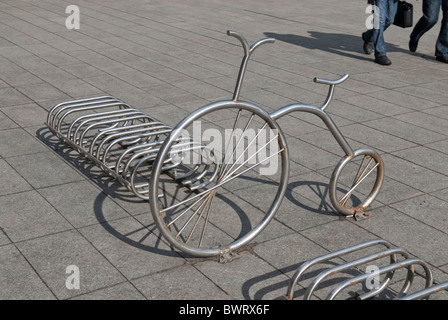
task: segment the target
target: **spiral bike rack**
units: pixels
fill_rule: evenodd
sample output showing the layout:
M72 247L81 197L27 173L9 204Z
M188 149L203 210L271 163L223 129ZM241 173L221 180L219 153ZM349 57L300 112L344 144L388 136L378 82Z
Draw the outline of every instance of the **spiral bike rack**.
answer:
M292 112L304 112L316 115L323 121L342 149L345 155L335 167L329 183L329 194L332 205L342 215L358 218L368 216L365 211L377 196L383 182L384 166L379 154L370 148L352 149L326 110L333 97L336 86L347 79L348 74L336 80L315 78L314 82L330 86L324 103L320 106L297 103L285 106L269 113L256 104L239 99L243 80L249 59L255 49L264 44L275 42L274 38L264 38L249 46L245 38L235 31L227 31L228 35L237 38L243 47L244 53L232 99L210 103L191 113L173 128L111 96L102 96L59 103L49 111L46 123L51 132L118 181L140 198L148 200L155 223L163 236L176 248L185 253L201 257L220 256L224 262L232 258L234 251L253 240L267 225L279 208L288 184L289 168L288 148L285 137L276 120ZM253 200L259 194L267 195Z
M395 248L388 242L382 239L374 239L311 259L301 264L291 279L288 286L286 296L288 299L293 300L294 292L297 285L311 268L315 266L343 256L349 254L377 246L385 247L385 250L379 251L375 253L325 269L318 274L307 287L303 295L303 300L310 300L315 290L331 277L343 273L347 274L349 270L355 270L358 274L351 277L347 277L343 281L331 284L332 289L326 296L325 300L334 300L340 293L349 288L358 284L368 283L371 285L361 292L356 292L351 298L362 300L376 298L384 291L388 288L395 273L398 269L406 268L407 271L403 286L394 299L399 300L412 300L427 299L433 294L448 289L448 281L441 283L434 280L431 270L427 263L417 258L411 257L409 253L399 248ZM359 266L374 262L386 257L390 257L389 264L381 267L374 266L369 272L362 272ZM425 288L410 294L408 294L416 275L420 276L425 279ZM424 270L425 274L418 272L415 268L418 264ZM379 278L381 274L386 274L381 282ZM398 256L402 256L403 260L399 260Z

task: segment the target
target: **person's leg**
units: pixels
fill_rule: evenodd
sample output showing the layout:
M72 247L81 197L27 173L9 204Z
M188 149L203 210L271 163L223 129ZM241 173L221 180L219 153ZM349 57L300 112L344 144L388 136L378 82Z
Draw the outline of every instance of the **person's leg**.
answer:
M375 0L375 5L377 6L378 14L376 17L380 20L376 24L376 28L372 29L371 34L371 40L374 44L375 50L375 57L384 56L386 55L386 48L384 40L384 29L385 27L389 0Z
M415 52L417 48L419 39L437 23L441 5L442 1L446 2L446 0L423 0L422 5L422 9L423 15L415 26L410 36L409 48L411 52Z
M395 19L396 13L397 15L398 5L398 1L396 0L388 0L387 6L386 17L384 28L384 31L388 29L390 25L392 25Z
M442 57L437 59L441 61L448 63L448 0L443 0L442 3L442 9L443 15L441 27L440 31L436 45L436 57Z
M393 23L397 10L398 4L396 0L382 0L376 2L379 10L379 28L374 31L372 37L375 47L375 62L382 65L390 65L391 63L387 56L386 44L384 38L384 31Z

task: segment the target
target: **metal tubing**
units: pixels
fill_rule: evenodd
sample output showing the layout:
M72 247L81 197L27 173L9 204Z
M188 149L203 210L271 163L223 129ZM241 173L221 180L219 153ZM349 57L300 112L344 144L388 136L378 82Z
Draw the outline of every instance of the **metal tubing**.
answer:
M430 296L431 295L448 289L448 281L442 283L440 283L413 293L400 298L397 300L419 300L425 298L429 298Z
M424 269L426 273L426 283L425 287L427 288L431 286L433 279L432 274L428 265L423 261L419 259L415 258L410 258L403 261L397 262L381 268L377 271L379 275L393 271L403 268L407 268L416 264L421 265ZM351 278L342 282L333 289L328 295L326 299L328 300L332 300L344 289L366 280L372 275L367 273ZM410 272L408 269L408 273Z
M119 102L119 100L111 96L98 96L100 97L95 97L75 100L63 102L56 105L51 109L50 110L47 116L47 124L53 126L54 122L53 123L54 113L59 109L65 107L70 107L76 104L80 105L88 103L102 103L98 101L103 101L105 100L109 102L116 101L114 102Z
M292 300L294 291L294 287L299 281L300 277L304 274L306 270L313 266L327 261L340 256L344 255L366 248L377 245L382 245L389 249L393 247L389 242L382 239L375 239L373 240L367 241L356 245L333 252L327 254L307 261L302 264L291 279L288 286L286 297Z
M401 249L397 248L393 248L385 251L382 251L374 254L354 260L324 271L319 274L308 287L306 291L304 296L304 300L309 300L317 286L326 278L330 276L348 269L364 264L368 262L374 261L384 257L391 256L391 261L396 262L395 255L400 254L407 259L410 258L409 254ZM381 292L386 288L393 276L393 271L387 273L387 275L381 286L362 296L362 299L366 299L375 296ZM401 293L402 294L406 293L410 286L411 286L414 275L413 271L410 270L407 277Z
M151 212L159 230L165 238L172 239L173 237L163 221L160 218L162 213L170 208L159 209L159 183L164 159L168 157L171 146L178 137L181 136L184 129L190 125L196 120L212 112L228 108L241 109L254 113L262 118L272 128L278 131L279 152L270 157L281 155L282 163L282 168L279 188L272 204L262 221L257 225L248 233L235 240L231 243L218 248L196 248L176 241L172 241L173 246L184 252L192 255L205 257L221 255L234 250L249 242L266 227L280 206L282 200L287 187L289 172L288 152L283 133L276 122L271 118L267 112L258 106L248 102L236 102L232 100L224 100L208 104L200 108L193 112L178 124L173 130L160 150L154 163L153 170L150 179L150 192L149 196L150 200ZM207 189L206 193L212 192L222 185L256 167L258 163L232 177L228 178L225 182L218 183L211 188ZM189 198L189 200L193 200L205 194L200 191L198 194Z
M305 112L314 114L321 118L328 128L347 156L353 156L354 152L330 116L330 115L320 108L312 105L299 103L295 104L291 104L278 109L270 114L272 119L276 120L292 112Z
M227 35L237 38L241 43L244 51L244 55L241 63L239 71L233 97L233 101L238 102L242 84L249 59L254 50L261 45L267 43L271 43L275 42L275 38L265 38L258 41L251 46L249 46L248 42L242 35L237 32L231 30L227 30Z

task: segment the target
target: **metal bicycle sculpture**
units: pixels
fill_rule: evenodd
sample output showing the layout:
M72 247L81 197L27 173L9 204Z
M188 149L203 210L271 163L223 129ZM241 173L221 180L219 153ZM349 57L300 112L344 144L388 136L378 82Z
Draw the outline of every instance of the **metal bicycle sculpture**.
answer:
M253 240L269 223L279 208L288 185L289 167L288 147L283 133L276 120L294 111L311 113L319 117L326 125L345 154L334 170L329 183L329 197L334 208L343 215L362 215L378 194L383 180L384 171L381 157L371 148L352 149L326 110L333 97L335 86L348 79L348 74L335 81L315 78L314 82L329 85L327 98L321 107L299 103L288 105L270 113L254 103L238 100L249 57L262 44L275 42L274 38L264 38L251 45L237 32L227 31L228 35L237 38L243 46L244 55L239 72L233 98L208 104L191 113L173 128L111 96L104 96L65 102L54 106L49 112L46 124L55 135L92 161L142 199L148 200L155 223L163 236L176 248L191 255L205 257L218 255L223 257Z

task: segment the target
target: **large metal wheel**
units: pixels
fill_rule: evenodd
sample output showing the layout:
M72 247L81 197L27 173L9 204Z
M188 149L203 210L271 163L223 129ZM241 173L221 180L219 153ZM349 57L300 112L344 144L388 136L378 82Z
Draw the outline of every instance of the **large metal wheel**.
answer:
M383 181L384 173L384 166L381 157L374 151L368 148L354 150L354 155L343 157L334 170L330 181L329 190L330 199L335 209L340 213L344 215L349 215L362 214L370 204L374 201L380 190Z
M152 215L157 226L163 236L176 248L190 255L203 257L223 255L251 242L266 226L270 222L280 205L287 187L289 170L288 154L284 136L277 124L263 109L251 103L230 101L225 100L209 104L192 113L177 125L161 147L154 164L149 184L149 197Z

